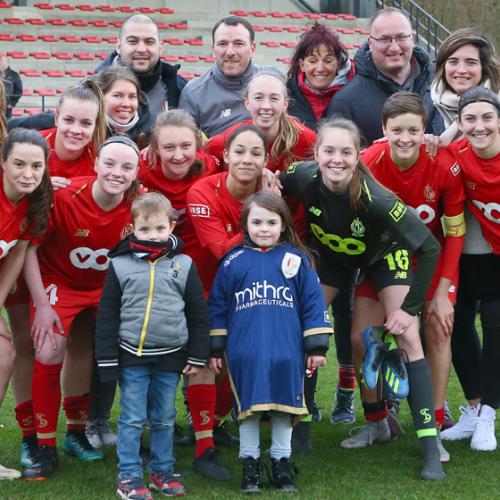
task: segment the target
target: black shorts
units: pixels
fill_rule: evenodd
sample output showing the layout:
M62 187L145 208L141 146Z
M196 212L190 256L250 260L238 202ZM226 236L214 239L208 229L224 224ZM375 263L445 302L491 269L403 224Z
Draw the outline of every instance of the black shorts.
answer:
M363 270L360 275L359 284L356 291L356 296L364 296L376 298L374 291L377 293L388 286L401 285L411 286L413 278L412 254L403 246L396 246L382 258Z
M338 265L330 259L321 256L318 261L316 270L321 284L341 290L352 286L352 284L355 280L358 273L357 269L346 268Z

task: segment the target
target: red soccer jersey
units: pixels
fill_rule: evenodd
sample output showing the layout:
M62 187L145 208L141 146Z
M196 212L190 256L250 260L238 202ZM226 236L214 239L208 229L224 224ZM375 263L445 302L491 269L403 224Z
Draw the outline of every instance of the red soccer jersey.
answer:
M3 188L3 172L0 170L0 259L5 258L10 250L12 249L23 234L26 228L26 217L29 206L29 203L26 196L21 199L17 204L14 204L7 196Z
M243 204L237 201L228 191L226 186L227 172L223 172L199 180L187 193L188 216L194 225L199 245L204 252L200 252L195 262L198 268L202 282L207 293L209 292L216 273L218 261L229 249L243 240L243 236L239 228L239 222Z
M273 172L278 170L282 171L287 168L290 163L303 160L313 159L314 155L314 147L316 139L316 133L312 130L305 126L293 117L289 117L290 121L295 125L299 132L299 136L297 144L291 150L291 156L282 155L275 162L268 160L267 168ZM220 134L212 137L205 145L205 150L217 158L223 165L223 152L226 146L227 141L234 130L244 125L251 125L253 120L246 120L230 127ZM270 154L274 141L268 144L268 153Z
M64 161L59 159L55 150L55 141L57 128L40 131L41 135L44 136L50 148L50 154L48 163L49 175L53 176L69 178L85 176L91 176L95 175L94 167L95 163L95 154L92 145L90 144L84 149L82 155L77 159L73 161Z
M172 204L177 218L177 223L174 231L183 241L184 245L181 251L195 259L201 250L191 219L187 218L186 213L186 198L189 188L200 179L207 176L212 175L220 171L220 167L218 161L212 156L200 150L196 156L204 165L204 169L201 175L196 175L188 177L175 181L170 180L165 177L161 169L160 161L152 168L149 167L147 162L141 160L138 178L148 191L156 191L166 196Z
M411 168L401 171L390 157L390 145L386 142L374 144L362 153L362 158L374 175L377 180L400 197L405 204L415 208L419 216L440 242L444 241L443 227L440 220L443 215L452 217L463 213L465 196L459 166L452 156L445 151L440 151L436 157L432 158L425 151L425 147L421 145L419 159ZM463 238L446 238L444 252L446 257L442 272L442 276L450 278L454 277L458 264L463 243Z
M98 181L93 177L74 178L72 184L67 188L54 192L54 204L49 221L49 228L47 234L38 250L39 263L44 283L56 283L77 289L90 290L102 287L108 266L108 251L112 248L125 236L127 227L131 223L130 203L124 200L112 210L106 211L97 205L92 196L92 184Z
M467 204L470 211L479 222L484 237L491 246L494 254L500 254L500 153L489 159L482 159L477 156L466 139L450 144L447 148L461 166L463 175Z

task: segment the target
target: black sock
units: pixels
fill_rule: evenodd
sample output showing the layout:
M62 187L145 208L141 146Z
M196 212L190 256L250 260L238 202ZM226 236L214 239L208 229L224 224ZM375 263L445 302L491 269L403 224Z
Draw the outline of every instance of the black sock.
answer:
M408 403L410 407L414 424L424 456L429 452L437 450L436 445L437 427L436 429L432 384L429 368L426 360L423 358L419 360L407 363L406 366L409 381L410 391L408 398Z

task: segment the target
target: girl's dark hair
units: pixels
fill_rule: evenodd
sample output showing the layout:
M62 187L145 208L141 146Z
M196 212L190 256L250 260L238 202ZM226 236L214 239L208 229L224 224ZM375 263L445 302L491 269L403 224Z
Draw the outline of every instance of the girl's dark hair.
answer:
M89 78L76 85L67 87L66 89L60 98L58 106L58 111L61 109L66 99L73 99L81 101L89 101L97 104L98 110L95 123L95 128L92 137L93 146L95 151L98 151L106 136L107 126L104 109L103 93L97 83Z
M393 94L385 101L382 112L382 121L385 127L389 118L393 118L406 113L413 114L421 117L424 125L427 123L427 111L420 96L415 93L405 91L401 91Z
M359 130L355 123L347 119L340 117L336 117L329 121L322 124L318 131L315 149L317 151L321 144L326 131L332 129L343 129L350 133L353 139L357 153L360 154L361 146L360 135ZM355 167L352 179L349 186L349 195L351 207L357 211L364 207L361 199L363 188L361 180L361 172L375 180L369 168L365 165L363 161L358 160L357 169Z
M489 37L476 28L467 27L467 28L458 29L446 38L439 48L436 59L435 76L435 80L438 82L442 81L446 89L452 90L445 77L445 64L452 54L465 45L471 45L478 49L482 71L480 84L484 85L485 81L489 80L491 85L491 89L496 93L500 92L500 64L493 44Z
M248 124L234 129L227 139L226 146L225 144L225 149L229 150L231 145L239 135L245 132L250 131L254 132L262 141L264 149L267 153L267 140L265 136L262 131L255 126L250 124Z
M339 40L337 35L324 24L316 22L311 26L309 30L303 33L292 57L288 74L289 78L295 77L299 72L301 60L308 56L313 55L317 52L319 45L324 44L330 52L334 54L337 60L339 69L349 56L344 46Z
M195 138L197 151L201 150L202 144L200 132L192 115L183 109L178 108L162 112L157 117L152 132L150 145L152 149L158 151L158 137L162 128L170 126L175 127L183 127L191 130ZM197 158L196 157L188 172L186 177L188 178L201 175L205 168L205 166L202 161Z
M260 191L253 194L246 199L240 216L240 227L243 231L248 232L247 225L249 214L252 205L256 205L279 215L282 222L282 231L279 242L287 242L300 249L305 255L313 266L314 264L314 258L311 252L301 241L295 229L292 217L285 201L277 194L267 191Z
M467 90L461 97L458 106L458 116L460 116L463 110L466 106L472 103L479 102L483 102L488 103L492 105L496 108L498 114L500 115L500 101L498 96L490 90L485 87L481 86L477 86Z
M16 144L30 144L41 148L44 154L45 167L40 185L31 193L27 195L29 206L27 214L27 225L31 236L38 236L44 233L47 228L49 213L53 200L53 191L48 172L48 167L49 147L46 141L35 129L15 128L6 137L2 147L1 158L5 161Z

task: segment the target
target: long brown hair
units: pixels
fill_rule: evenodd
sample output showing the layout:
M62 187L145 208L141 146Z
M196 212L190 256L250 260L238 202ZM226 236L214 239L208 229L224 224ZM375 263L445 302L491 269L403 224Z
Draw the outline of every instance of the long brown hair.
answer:
M59 101L58 110L60 110L66 99L73 99L85 102L88 101L96 103L98 107L98 111L95 123L95 127L92 137L92 141L95 153L97 152L104 141L106 137L107 125L104 108L103 94L100 88L96 82L90 79L86 79L77 85L70 86L66 88Z
M287 242L296 247L307 257L312 266L314 265L314 258L311 252L301 241L295 229L292 217L285 201L277 194L267 191L260 191L253 194L246 199L240 216L240 228L247 233L247 224L250 210L253 204L259 206L279 215L282 222L282 231L279 242Z
M270 157L270 161L274 163L279 161L280 157L284 157L287 162L292 159L293 155L292 151L299 139L299 131L296 126L291 120L286 110L285 109L279 118L278 134L271 148ZM245 99L248 99L251 86L258 78L265 76L271 77L280 83L282 89L283 97L286 101L288 98L288 94L286 86L282 79L275 74L264 72L258 72L249 82L245 91Z
M5 161L16 144L30 144L41 148L44 155L45 167L40 185L31 193L27 195L29 206L27 214L27 225L30 236L38 236L43 234L47 228L49 213L53 200L53 191L48 172L48 166L49 148L47 143L43 137L35 130L22 128L14 128L6 137L2 147L1 156L2 160Z
M350 133L354 143L356 151L359 157L361 149L360 133L358 127L351 121L345 118L337 117L321 125L318 131L315 149L317 152L322 142L326 131L332 129L343 129ZM370 177L377 183L368 167L359 159L357 165L354 170L352 179L349 185L349 195L351 207L356 211L365 208L362 202L362 197L363 185L361 179L361 173L362 173Z

